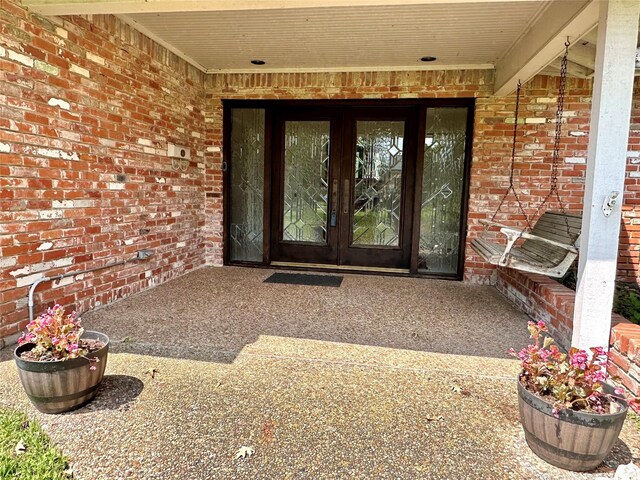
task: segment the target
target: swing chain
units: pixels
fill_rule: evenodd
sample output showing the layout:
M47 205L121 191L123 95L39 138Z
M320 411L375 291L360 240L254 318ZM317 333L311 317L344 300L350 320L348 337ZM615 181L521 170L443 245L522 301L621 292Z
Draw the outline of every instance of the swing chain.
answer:
M516 96L515 112L514 117L514 122L513 137L511 157L511 164L509 180L509 187L513 189L514 187L514 168L516 148L517 138L517 132L519 116L519 106L521 94L522 85L520 80L518 80Z
M519 108L522 86L521 80L518 80L516 95L516 100L514 116L514 123L512 149L511 156L509 182L509 187L501 199L497 208L490 219L490 223L493 223L501 209L510 192L512 192L516 201L519 210L522 214L527 224L528 230L532 228L527 214L515 188L514 183L515 161L519 115ZM485 229L484 234L488 232L489 224Z
M518 83L516 96L515 115L509 179L509 186L499 203L498 207L491 217L490 223L494 222L496 217L500 211L508 196L512 191L519 210L526 222L526 231L531 231L533 221L537 219L542 209L547 203L553 194L558 203L561 212L564 216L565 225L569 236L572 236L571 229L566 216L566 211L559 194L558 183L560 156L560 146L562 135L562 124L564 113L564 104L566 92L566 83L569 48L571 44L568 38L565 44L565 51L561 61L560 80L557 103L555 131L552 158L552 167L550 183L550 190L536 209L532 216L528 216L514 186L515 158L517 138L517 132L519 116L519 106L522 86L520 80ZM484 232L488 232L488 225Z
M565 52L561 60L560 79L556 117L555 134L552 161L551 192L558 193L558 173L561 137L562 131L562 125L564 109L564 104L566 89L566 81L568 57L568 52L570 43L567 39L565 43Z

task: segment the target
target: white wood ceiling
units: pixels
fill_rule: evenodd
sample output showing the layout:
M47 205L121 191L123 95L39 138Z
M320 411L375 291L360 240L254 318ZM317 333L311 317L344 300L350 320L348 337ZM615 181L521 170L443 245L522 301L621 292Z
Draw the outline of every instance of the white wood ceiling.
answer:
M377 70L435 68L491 68L529 28L547 7L548 1L519 1L502 2L338 7L293 9L129 14L122 18L206 70L213 72L286 71L344 71L370 69ZM437 56L437 61L430 63L419 62L420 56ZM249 62L253 59L264 60L267 64L258 68Z
M584 78L590 78L594 75L596 53L597 37L598 28L596 27L579 40L570 46L567 58L567 75L571 77ZM562 56L560 56L547 66L541 73L554 76L560 76ZM640 35L637 42L638 48L636 58L636 76L640 75Z

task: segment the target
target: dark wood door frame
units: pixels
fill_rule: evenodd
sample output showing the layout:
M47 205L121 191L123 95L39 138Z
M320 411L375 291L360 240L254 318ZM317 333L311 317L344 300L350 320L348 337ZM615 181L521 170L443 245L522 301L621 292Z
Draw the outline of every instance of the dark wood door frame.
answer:
M346 112L345 145L342 161L343 170L341 178L350 180L349 194L344 194L344 199L348 198L348 205L341 204L342 217L341 230L340 265L381 267L399 269L409 269L411 238L414 185L416 157L416 127L418 110L415 106L401 107L396 106L382 109L367 107L353 107ZM387 246L353 245L354 192L356 183L354 165L356 150L356 137L357 121L404 121L403 164L401 182L401 208L398 246Z
M271 242L271 260L281 260L286 249L287 261L303 263L308 262L309 257L314 257L314 263L324 264L333 264L338 262L338 230L334 227L327 226L327 236L325 245L315 244L302 244L294 242L283 241L283 217L277 213L283 211L284 203L283 187L284 181L284 152L283 148L285 136L285 122L292 121L330 121L330 157L328 177L329 185L327 195L327 207L329 212L334 194L334 182L339 180L339 160L342 155L342 118L335 109L290 109L281 109L273 113L271 164L272 177L270 197L271 201L271 221L269 225Z
M410 275L415 276L461 280L464 266L471 166L475 104L475 98L433 98L435 99L353 100L223 100L223 154L221 170L223 171L223 260L225 265L269 266L272 260L271 251L272 220L271 216L272 172L272 157L269 153L271 149L273 121L273 112L289 107L329 108L360 107L378 107L382 109L400 107L414 107L418 113L417 120L416 158L413 179L409 178L414 184L415 196L410 200L412 212L411 224ZM418 255L420 196L422 179L421 175L424 158L424 144L426 108L456 107L467 109L467 126L464 176L460 228L459 265L457 274L426 274L417 272ZM263 240L264 254L262 263L235 261L230 261L230 217L229 213L230 185L230 150L231 110L236 108L259 108L265 110L265 126L264 207L264 229ZM219 194L207 191L206 198L217 198Z

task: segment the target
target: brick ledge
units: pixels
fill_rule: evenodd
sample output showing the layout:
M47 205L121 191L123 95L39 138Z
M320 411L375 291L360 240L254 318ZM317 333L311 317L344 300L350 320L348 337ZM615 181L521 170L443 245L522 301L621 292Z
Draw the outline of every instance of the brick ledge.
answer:
M549 277L517 271L512 269L497 268L496 288L519 308L535 321L543 320L548 326L551 334L559 345L566 349L570 346L575 298L575 292ZM640 397L640 325L633 324L620 315L614 313L611 318L610 357L611 362L609 372L620 379L620 383L634 396ZM640 414L640 405L637 410Z

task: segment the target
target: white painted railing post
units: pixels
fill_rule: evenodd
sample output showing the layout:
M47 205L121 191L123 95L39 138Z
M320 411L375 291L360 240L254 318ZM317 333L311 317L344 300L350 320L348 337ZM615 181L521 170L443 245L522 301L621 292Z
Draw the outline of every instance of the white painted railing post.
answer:
M601 0L600 7L596 60L592 104L580 251L578 280L573 324L572 345L581 348L608 346L618 253L622 198L624 183L636 52L640 9L640 0ZM603 205L614 192L618 193L617 202L607 217L603 211Z

